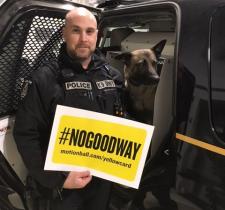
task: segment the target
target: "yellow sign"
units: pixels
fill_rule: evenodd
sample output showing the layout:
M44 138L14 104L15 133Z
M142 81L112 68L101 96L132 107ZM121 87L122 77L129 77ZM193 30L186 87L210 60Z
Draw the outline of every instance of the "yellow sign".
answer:
M56 113L51 136L49 146L45 167L46 170L65 170L65 171L89 169L93 175L112 181L132 187L137 188L139 184L142 171L143 171L144 164L153 130L153 126L148 125L129 120L107 115L89 111L62 106L58 106Z

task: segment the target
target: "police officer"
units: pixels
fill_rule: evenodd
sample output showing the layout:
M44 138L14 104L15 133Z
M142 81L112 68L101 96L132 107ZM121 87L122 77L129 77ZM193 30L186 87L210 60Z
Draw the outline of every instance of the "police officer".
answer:
M80 108L112 115L121 115L121 92L123 85L122 77L119 72L107 64L105 60L96 53L97 29L97 23L93 14L85 8L75 8L67 13L65 20L65 26L63 30L63 35L64 43L61 48L57 62L49 63L42 67L32 75L32 83L25 98L22 102L21 106L17 113L14 131L15 140L19 151L31 175L39 185L52 191L57 192L51 208L55 210L79 210L101 210L106 209L110 188L110 182L92 177L89 171L78 172L72 171L68 173L48 171L43 170L49 139L55 111L57 104Z

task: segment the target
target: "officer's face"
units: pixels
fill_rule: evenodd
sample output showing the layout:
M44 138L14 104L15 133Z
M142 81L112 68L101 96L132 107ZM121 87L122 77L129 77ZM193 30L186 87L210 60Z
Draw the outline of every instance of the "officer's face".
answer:
M82 62L86 60L91 59L90 58L96 47L97 35L97 24L95 19L87 15L80 15L78 14L67 20L66 25L63 32L63 37L67 44L67 51L71 57L73 57L77 59L80 59Z

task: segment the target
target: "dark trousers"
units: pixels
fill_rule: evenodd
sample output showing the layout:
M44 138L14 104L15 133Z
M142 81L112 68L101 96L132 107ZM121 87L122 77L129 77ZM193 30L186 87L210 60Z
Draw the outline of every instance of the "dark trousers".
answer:
M50 209L53 210L107 210L107 206L111 183L106 181L100 180L94 178L90 184L83 189L65 190L61 191L61 196L62 197L58 196L50 202Z
M53 210L85 210L84 207L84 199L79 190L64 190L61 192L61 196L57 196L55 199L51 200L50 205L50 209Z

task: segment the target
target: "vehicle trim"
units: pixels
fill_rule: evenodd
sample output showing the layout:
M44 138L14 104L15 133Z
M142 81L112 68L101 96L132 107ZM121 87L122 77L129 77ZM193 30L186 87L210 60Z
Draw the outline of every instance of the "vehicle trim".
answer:
M177 133L176 134L176 139L182 141L196 146L212 152L225 156L225 149L222 148L211 144L209 144L201 140L200 140L187 136Z

